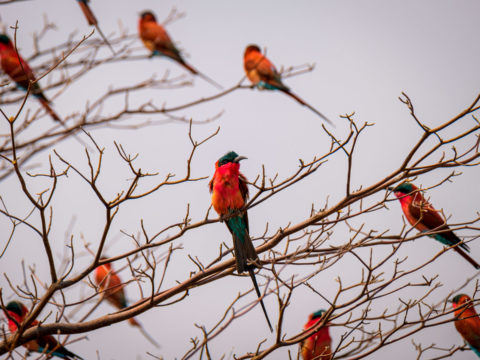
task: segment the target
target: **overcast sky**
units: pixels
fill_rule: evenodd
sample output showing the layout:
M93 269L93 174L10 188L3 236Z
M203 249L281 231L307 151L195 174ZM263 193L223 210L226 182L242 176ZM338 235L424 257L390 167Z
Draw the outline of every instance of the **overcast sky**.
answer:
M105 34L118 32L119 21L131 33L136 33L138 13L149 8L162 20L174 6L187 15L166 27L172 38L188 55L189 62L225 87L232 86L243 77L243 51L248 44L254 43L267 50L268 56L277 67L315 63L315 71L284 80L286 84L337 124L333 130L339 138L348 134L348 125L338 115L355 112L358 123L375 123L360 140L353 170L353 187L369 186L397 168L409 149L422 134L398 97L404 91L410 96L421 119L431 127L443 123L468 106L480 91L480 48L478 44L480 5L478 1L341 1L163 1L92 0L91 5ZM225 111L217 121L193 127L194 136L200 139L220 127L220 133L198 151L193 168L195 176L212 176L216 159L231 149L249 158L241 164L242 173L254 180L264 164L268 176L286 177L297 169L299 157L307 161L328 151L330 143L317 116L282 93L243 89L215 101L177 113L200 121ZM87 340L70 345L70 349L86 359L94 359L98 350L101 359L147 359L146 350L170 359L182 355L189 348L188 338L199 334L193 323L212 325L221 315L225 304L250 287L249 278L230 277L194 290L187 300L173 307L153 309L137 318L163 346L156 351L137 330L124 323L90 333ZM111 197L124 187L131 175L118 158L113 141L120 142L131 154L139 153L138 166L147 171L183 175L185 161L189 154L188 126L184 123L171 123L137 130L98 129L91 132L98 143L107 149L100 186ZM200 221L211 203L206 180L199 182L167 189L122 207L107 243L108 255L112 256L133 248L132 240L119 232L138 234L141 218L152 233L182 218L189 202L193 221ZM332 204L343 196L345 187L346 159L339 156L314 175L287 191L251 210L249 214L252 236L261 236L268 222L270 236L279 228L306 218L313 203L318 210L327 200ZM91 32L76 1L32 0L1 6L1 19L4 26L19 25L17 40L22 55L27 58L32 52L32 34L42 28L44 14L57 25L57 29L48 33L43 43L45 47L64 41L72 31L77 30L76 38ZM54 205L53 246L58 257L65 252L66 232L73 221L71 232L80 247L83 238L97 245L103 223L103 209L86 185L73 175L60 182ZM54 109L63 116L82 110L87 100L93 100L111 85L120 86L146 79L154 72L160 76L168 69L172 75L186 74L183 68L163 57L120 65L99 67L55 99ZM464 175L429 194L435 207L442 208L453 223L471 220L479 209L478 169L464 169ZM197 268L185 256L190 253L207 263L217 256L220 243L231 239L224 225L219 223L191 233L175 242L183 245L167 278L169 286ZM228 358L255 350L255 344L266 336L269 344L273 341L260 310L256 308L211 343L215 359L225 352ZM7 268L13 280L21 281L20 258L35 264L39 275L49 276L41 240L25 228L20 228L5 257L0 259L2 274ZM442 257L421 274L440 274L444 286L432 296L432 302L440 299L474 272L469 264L452 252ZM173 90L150 90L132 99L138 103L152 99L156 104L176 105L216 93L217 89L200 79L195 79L195 86ZM292 335L300 331L310 313L328 305L306 290L294 298L285 320L287 334ZM340 274L348 281L357 279L358 264L351 257L314 279L328 297L336 291L334 278ZM446 348L463 342L451 323L415 336L415 341L427 345L433 343ZM368 221L368 227L399 232L402 225L400 205L394 202L380 216L360 218L356 224ZM29 208L15 177L11 176L0 185L0 194L11 210L26 215ZM422 238L405 246L398 257L408 255L412 265L440 250L440 244L430 239ZM368 357L372 359L402 359L414 357L416 352L409 338ZM73 139L55 146L57 150L85 170L86 162L81 145ZM449 172L437 171L417 179L417 185L432 186ZM31 162L45 166L51 151L44 151ZM265 301L273 318L277 313L277 304L273 296ZM128 297L134 302L141 294L132 284L127 289ZM471 243L472 256L480 262L480 244ZM102 304L94 316L113 311L109 304ZM454 354L453 359L472 359L472 352ZM107 105L106 113L123 103L121 98ZM46 184L29 180L32 187L40 191ZM334 346L343 329L332 329ZM333 237L336 243L346 242L345 233ZM270 358L282 358L287 352L282 349ZM0 217L0 227L7 227L10 222ZM10 301L12 293L4 288L3 296ZM26 106L36 108L37 102L30 98ZM1 133L7 132L4 122L0 122ZM44 117L44 126L51 126L51 121ZM1 234L0 241L4 244L8 235ZM79 294L72 292L67 295L72 300ZM8 286L2 276L0 287ZM420 274L411 280L422 281ZM130 124L141 119L132 117Z

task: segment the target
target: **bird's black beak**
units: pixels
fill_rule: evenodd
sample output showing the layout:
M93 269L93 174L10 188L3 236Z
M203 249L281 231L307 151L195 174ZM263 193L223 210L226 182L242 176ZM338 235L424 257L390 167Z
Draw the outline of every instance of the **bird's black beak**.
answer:
M243 156L237 156L234 160L235 163L237 163L242 160L247 159L247 157Z

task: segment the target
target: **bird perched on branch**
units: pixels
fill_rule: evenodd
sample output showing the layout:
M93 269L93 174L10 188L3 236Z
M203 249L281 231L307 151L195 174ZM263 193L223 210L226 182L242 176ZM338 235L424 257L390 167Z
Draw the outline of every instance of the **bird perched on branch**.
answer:
M109 42L108 40L101 30L98 24L98 21L96 17L88 4L91 0L77 0L78 3L87 21L90 26L95 26L95 27L103 39L104 41L109 47L113 53L114 54L116 53L115 52L112 46Z
M60 118L50 106L50 100L47 99L35 77L32 70L28 64L17 52L13 44L8 36L4 34L0 34L0 60L2 69L16 84L19 89L26 91L30 88L30 93L36 97L49 115L51 116L53 120L61 122Z
M30 351L47 354L48 357L53 356L68 360L73 359L78 359L83 360L81 357L68 350L63 346L51 335L45 335L29 341L22 345ZM12 301L7 304L6 308L9 330L12 332L16 332L18 328L22 323L28 313L28 309L23 304L18 301ZM35 326L39 324L38 320L34 320L29 327Z
M211 201L215 210L225 222L232 235L233 239L237 273L248 272L251 278L269 327L272 332L273 330L259 290L254 271L255 267L261 267L259 263L259 259L249 234L248 214L244 208L248 197L247 179L239 171L240 161L246 158L231 151L220 158L215 164L215 172L209 184L209 189L212 194Z
M464 294L458 294L452 300L452 305L455 310L454 314L457 320L455 320L454 324L457 330L463 338L469 345L473 352L480 358L480 320L477 313L474 308L472 303L465 306L462 306L471 301L470 297Z
M100 291L104 293L104 298L110 303L118 309L122 309L128 307L128 303L125 295L124 286L120 278L112 268L111 263L106 263L99 266L95 270L95 282L98 286ZM134 326L140 327L141 326L133 317L128 319L129 323ZM100 258L103 260L106 258Z
M98 286L100 291L104 293L104 298L119 310L123 309L129 306L125 295L124 288L125 285L120 278L112 268L111 263L106 263L95 268L95 282ZM127 320L132 326L136 326L145 337L150 342L157 347L161 347L142 326L135 318L132 317ZM107 258L102 257L101 260L105 260Z
M404 214L411 225L421 232L435 232L437 233L427 235L447 246L452 246L459 244L453 248L458 253L477 269L480 268L479 264L466 253L470 251L468 246L461 241L450 229L446 224L445 221L439 213L423 196L417 187L409 182L404 182L394 188L389 188L399 200Z
M334 126L332 122L324 115L292 92L282 81L281 76L274 65L266 56L261 53L261 49L256 45L248 45L244 53L244 67L246 75L253 85L260 89L275 90L281 91L294 99L299 103L308 108L323 119L325 121L331 125Z
M167 32L161 24L157 23L155 15L150 11L144 11L140 17L138 25L139 35L146 48L152 52L151 56L158 56L162 55L172 59L181 65L193 74L198 76L221 90L223 87L199 71L192 66L185 62L179 50L175 46Z
M302 341L300 345L301 353L303 360L330 360L332 356L331 349L331 338L329 334L329 328L325 325L316 332L306 339ZM304 331L307 331L313 327L320 322L325 310L320 310L316 312L309 315L309 320L304 326Z

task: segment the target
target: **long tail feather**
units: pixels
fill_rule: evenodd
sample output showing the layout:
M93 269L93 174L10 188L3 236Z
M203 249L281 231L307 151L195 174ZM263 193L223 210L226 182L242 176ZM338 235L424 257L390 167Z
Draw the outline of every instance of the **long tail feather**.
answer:
M96 30L97 30L104 41L108 46L114 55L116 55L116 54L112 46L109 42L107 38L103 33L100 28L98 24L95 25Z
M60 123L65 129L70 130L68 127L49 105L49 101L44 96L40 97L38 97L38 99L46 111L52 118L54 120ZM77 136L78 135L72 132L72 134L79 143L83 146L87 148L88 148L88 145Z
M331 121L324 115L316 109L296 95L290 91L279 88L279 90L280 90L297 101L299 103L304 106L308 108L323 119L325 121L332 126L335 127L334 123Z
M140 323L133 318L131 318L128 320L130 324L136 326L145 338L152 344L156 347L159 348L161 347L153 338L143 327ZM132 321L133 319L134 323Z
M86 2L82 1L78 1L79 5L80 5L81 9L85 16L89 25L93 25L96 26L97 24L98 23L96 18L92 11Z
M61 119L60 118L51 107L48 102L44 97L38 97L39 101L46 111L52 118L54 120L62 123Z
M220 90L221 90L225 89L219 84L212 79L197 70L190 65L184 62L180 62L180 64L193 74L198 76L212 85L216 87Z
M261 306L267 322L269 327L270 331L273 332L273 329L269 318L259 289L254 272L253 268L249 266L248 271L254 285L255 290L260 301Z
M477 269L479 269L480 267L480 265L467 254L467 253L457 246L453 249L458 253L466 260Z
M141 327L141 324L133 317L131 318L129 318L128 321L130 325L138 327Z

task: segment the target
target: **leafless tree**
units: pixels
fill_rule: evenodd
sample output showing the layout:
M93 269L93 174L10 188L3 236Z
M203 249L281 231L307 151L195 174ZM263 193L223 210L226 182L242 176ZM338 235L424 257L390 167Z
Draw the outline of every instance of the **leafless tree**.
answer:
M187 255L196 268L175 284L165 282L166 275L182 249L182 238L192 232L201 232L221 220L208 209L203 217L192 217L188 206L182 219L165 226L150 227L143 222L143 214L136 214L137 231L123 233L136 245L131 250L105 258L107 239L114 237L113 223L127 205L175 188L206 180L208 176L194 169L198 150L215 137L221 136L219 129L201 138L195 134L196 125L217 120L223 112L204 119L175 115L180 109L194 112L196 106L250 87L243 79L223 91L182 104L167 106L149 100L139 105L129 104L131 95L146 89L176 89L192 85L188 77L165 74L161 77L144 79L127 86L113 87L85 106L83 112L66 115L61 123L34 129L34 124L46 115L41 110L29 111L24 105L30 94L20 92L3 76L0 103L5 131L0 134L0 181L15 177L23 198L24 210L5 202L0 191L0 215L8 221L9 229L2 229L1 257L9 257L9 246L18 239L19 228L27 228L43 245L43 254L37 254L48 262L50 279L38 278L33 264L24 263L24 282L15 284L4 271L7 285L1 289L0 298L3 310L8 299L16 298L29 305L30 312L18 332L10 334L4 321L0 353L10 358L21 358L19 347L27 341L46 334L79 335L126 320L160 306L171 306L186 299L193 289L209 285L235 273L232 247L226 235L213 262L205 263L193 254ZM475 116L480 106L480 94L457 115L432 128L416 115L412 100L404 92L400 97L418 128L415 144L393 171L360 188L352 187L352 170L362 136L373 125L356 118L355 114L344 114L339 125L349 129L347 137L339 138L331 128L323 127L330 139L330 150L309 160L299 160L298 169L287 176L267 176L265 169L250 181L251 198L246 209L271 201L286 189L293 189L329 162L342 162L346 165L344 197L332 203L328 201L320 208L314 208L302 219L273 231L266 226L264 233L255 236L254 241L263 266L259 273L265 298L274 297L278 304L275 314L275 338L270 341L259 340L248 353L234 355L239 359L264 359L287 347L290 358L299 358L298 343L326 325L341 329L342 336L334 341L333 358L360 359L403 339L411 338L420 359L429 358L432 349L443 358L468 348L463 344L450 348L416 343L415 335L431 327L452 326L453 311L446 301L457 291L468 292L477 304L478 281L475 276L459 279L459 287L446 292L441 301L431 299L442 285L441 277L424 275L425 268L453 249L439 246L436 254L426 254L423 263L413 264L398 256L399 249L423 236L406 224L398 234L385 229L371 229L362 219L368 215L384 213L394 198L387 188L407 179L416 181L421 175L447 169L451 172L424 190L442 186L460 174L461 168L479 166L479 123ZM52 25L48 24L34 39L34 53L25 59L37 63L34 69L46 90L54 91L53 100L96 67L148 58L143 49L137 46L136 35L123 31L109 39L116 52L112 55L101 40L89 35L79 39L74 33L63 43L51 48L42 48L42 38ZM110 148L95 136L96 130L107 127L129 131L173 121L187 123L190 147L181 172L138 163L140 155L128 152L129 144L116 143ZM60 259L52 249L52 227L57 226L56 205L58 186L69 187L75 177L84 184L81 190L97 198L96 212L102 213L102 227L93 239L78 239L67 229L67 253ZM191 348L179 350L178 358L211 358L211 343L240 317L251 315L258 302L252 301L251 290L239 294L220 311L210 315L217 320L211 326L195 324L199 332L191 338ZM123 282L137 284L142 297L124 310L108 314L93 313L104 295L91 278L97 266L110 262L122 273ZM326 307L326 316L309 331L285 329L284 320L297 291L311 291ZM113 153L129 172L105 188L102 173ZM335 296L326 296L314 280L329 270L337 271L337 290ZM475 241L479 235L478 213L461 223L448 223L453 230L468 230L467 242ZM83 154L82 160L51 147L66 139L75 139ZM355 281L345 281L341 276L346 257L354 260L358 276ZM284 69L283 76L293 76L312 71L313 65ZM113 98L123 98L123 106L110 113L102 111ZM394 307L379 306L384 298L395 299ZM345 234L342 241L332 241L337 234ZM71 208L71 217L77 217L79 209ZM73 300L64 294L83 294ZM34 320L39 320L42 325L30 327ZM415 288L415 297L405 296ZM135 123L129 121L133 115L137 115ZM412 282L412 275L421 280Z

